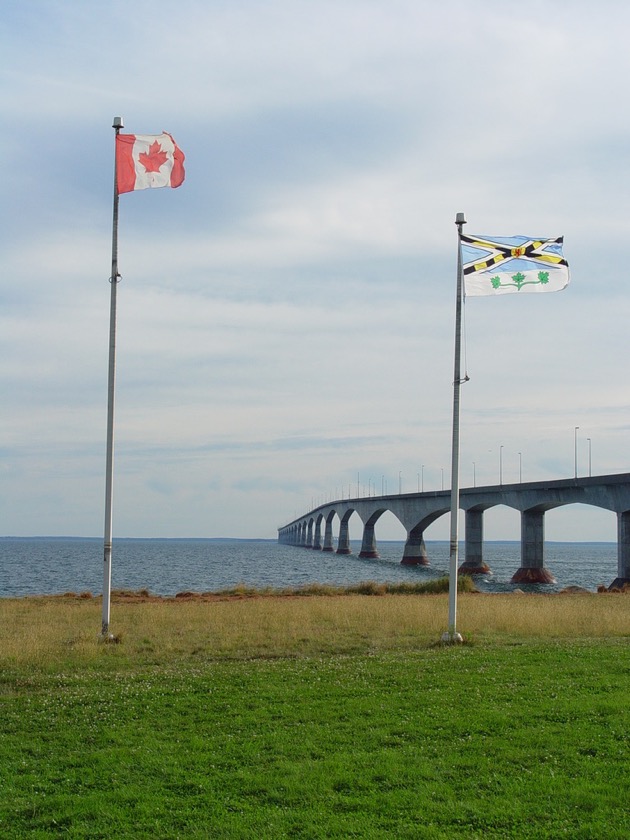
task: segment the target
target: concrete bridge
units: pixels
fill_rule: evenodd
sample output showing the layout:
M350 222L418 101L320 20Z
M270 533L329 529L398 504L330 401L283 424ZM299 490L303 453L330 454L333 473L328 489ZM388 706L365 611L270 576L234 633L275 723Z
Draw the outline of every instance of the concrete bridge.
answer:
M617 515L618 571L610 589L630 584L630 473L605 476L478 487L460 489L459 506L465 513L465 553L459 573L480 574L490 570L483 560L483 511L499 504L521 511L521 565L512 578L512 583L554 583L553 574L544 566L544 512L557 507L579 503L614 511ZM424 538L425 529L443 515L450 513L451 492L446 491L377 496L334 501L320 506L278 529L280 543L341 554L350 554L349 520L355 512L364 526L360 557L378 557L375 528L379 518L387 511L393 513L406 529L407 535L401 562L408 565L429 565ZM333 541L333 526L337 519L339 524L336 550Z

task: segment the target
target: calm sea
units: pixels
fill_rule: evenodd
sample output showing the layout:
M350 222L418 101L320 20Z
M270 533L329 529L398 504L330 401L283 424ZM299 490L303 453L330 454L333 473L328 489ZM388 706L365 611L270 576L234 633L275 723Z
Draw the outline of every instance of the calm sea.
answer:
M153 594L172 595L182 591L217 591L242 583L256 587L296 587L313 582L347 585L369 580L381 582L422 581L447 575L449 542L426 542L431 567L400 566L403 542L378 542L380 558L363 560L357 556L361 544L353 544L353 555L339 555L279 544L272 540L155 539L119 539L114 542L112 565L112 588L117 589L149 589ZM96 595L102 591L103 558L102 539L74 538L7 538L0 538L0 597L88 591ZM529 588L549 592L574 584L594 591L599 584L610 585L617 573L616 543L546 543L545 566L557 577L556 585ZM489 542L484 545L484 557L493 573L476 581L480 589L490 592L511 591L510 578L520 564L520 542Z

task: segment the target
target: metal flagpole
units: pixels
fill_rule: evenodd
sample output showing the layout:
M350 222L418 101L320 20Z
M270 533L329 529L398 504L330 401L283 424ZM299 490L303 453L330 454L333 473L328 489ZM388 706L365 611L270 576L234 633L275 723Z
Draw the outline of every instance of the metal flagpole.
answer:
M112 263L110 281L111 294L110 299L108 390L105 501L104 546L103 600L102 607L102 638L107 639L113 638L109 632L110 616L111 586L112 533L113 517L112 509L113 503L114 409L115 381L117 286L120 278L118 271L118 209L119 199L117 177L116 155L115 154L114 173L113 219L112 240ZM121 117L114 117L113 126L116 138L124 125Z
M459 506L459 431L460 409L460 388L462 383L461 374L461 332L463 289L463 277L461 247L462 226L466 223L464 212L456 213L456 223L458 230L457 288L456 303L456 313L453 408L451 486L451 515L449 578L449 607L448 630L442 637L442 642L453 643L464 641L456 629L458 566L458 528Z

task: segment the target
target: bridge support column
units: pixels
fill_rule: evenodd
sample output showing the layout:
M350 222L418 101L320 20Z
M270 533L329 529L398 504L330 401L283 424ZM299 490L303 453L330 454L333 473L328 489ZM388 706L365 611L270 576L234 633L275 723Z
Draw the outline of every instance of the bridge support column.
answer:
M348 519L341 519L338 541L337 554L347 555L351 553L349 534L349 524Z
M489 574L490 568L483 560L483 510L467 510L465 514L465 558L464 562L459 569L459 574L476 575Z
M313 550L321 550L322 547L321 542L321 519L318 519L315 525L313 540L312 546Z
M359 557L364 558L377 558L379 555L376 547L375 534L375 528L374 524L365 524L364 526L361 550L360 549Z
M527 510L521 512L521 566L512 577L511 583L555 583L555 578L544 566L544 510Z
M626 586L630 586L630 510L617 513L618 535L617 555L618 559L617 577L610 586L609 589L620 589Z
M416 565L429 566L429 560L423 536L423 532L415 533L413 530L408 533L401 562L402 565Z
M333 541L332 517L326 520L325 524L324 541L322 549L323 552L334 552Z

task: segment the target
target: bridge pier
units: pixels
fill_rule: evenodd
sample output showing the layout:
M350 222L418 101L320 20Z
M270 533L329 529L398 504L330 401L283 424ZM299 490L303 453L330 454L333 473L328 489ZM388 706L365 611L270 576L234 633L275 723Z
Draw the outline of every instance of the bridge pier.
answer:
M401 562L402 565L416 565L429 566L429 561L423 536L423 532L416 532L412 529L408 534L404 549L403 556Z
M555 578L544 566L544 510L530 509L521 512L521 566L511 579L511 583L555 583Z
M379 556L376 545L375 534L375 525L367 522L364 526L361 550L360 549L359 557L364 558L378 558Z
M333 541L333 529L332 527L333 517L329 516L325 522L324 541L322 549L323 552L334 552Z
M483 510L470 509L465 512L465 560L459 568L459 574L474 575L481 575L490 573L490 567L483 561Z
M616 579L610 585L609 590L616 589L621 589L625 586L630 586L630 511L617 512L617 530L618 534L617 547L618 566Z
M349 517L346 513L340 522L340 525L338 541L337 554L347 555L351 553L349 534Z
M322 546L321 541L321 516L316 520L314 532L312 547L313 550L321 550Z

